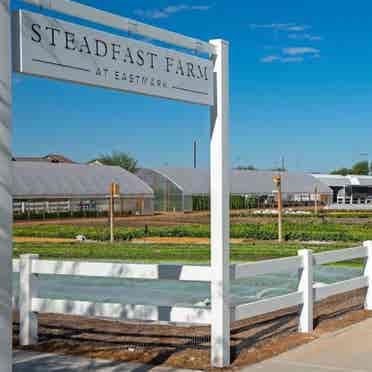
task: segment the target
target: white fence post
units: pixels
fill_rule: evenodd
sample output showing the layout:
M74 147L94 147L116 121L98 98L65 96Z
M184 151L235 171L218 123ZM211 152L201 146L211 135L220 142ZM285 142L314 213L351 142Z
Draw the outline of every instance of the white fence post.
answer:
M230 186L229 141L229 44L223 40L213 40L209 42L215 47L216 53L214 63L215 95L215 103L211 110L211 139L210 143L211 169L211 262L212 269L211 290L212 323L211 328L211 363L213 367L226 367L230 365L230 286L229 239L230 234L229 221L230 202L229 204Z
M20 319L20 345L31 345L37 343L38 337L38 325L37 314L32 312L32 299L38 296L38 276L32 273L32 264L33 260L37 260L40 256L29 254L29 255L20 255L20 293L19 297Z
M367 255L365 265L364 274L368 279L368 285L367 292L365 300L365 309L368 310L372 310L372 241L364 241L363 245L367 250Z
M303 296L303 303L301 309L299 323L299 332L304 333L308 333L313 331L313 263L312 250L305 249L298 251L298 255L302 257L302 269L300 269L300 277L298 290L302 292Z

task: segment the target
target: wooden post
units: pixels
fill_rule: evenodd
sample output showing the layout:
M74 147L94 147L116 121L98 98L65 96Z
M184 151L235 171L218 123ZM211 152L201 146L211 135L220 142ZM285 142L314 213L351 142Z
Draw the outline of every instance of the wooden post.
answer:
M113 243L114 241L114 225L115 205L115 199L116 197L120 197L120 189L119 184L115 183L112 183L110 187L110 199L109 203L110 219L110 242Z
M110 242L113 243L114 241L114 205L113 203L114 197L113 190L114 186L113 182L110 187L109 209L109 213L110 231Z
M212 321L211 326L211 363L213 367L226 367L230 365L230 284L229 241L230 232L229 219L230 203L229 205L230 185L229 142L229 48L228 42L221 40L214 40L210 42L216 49L214 64L215 86L215 104L211 108L211 139L210 143L211 169L211 263L212 269L211 292Z
M0 368L1 372L10 372L12 369L12 197L11 193L12 189L11 157L12 127L12 103L11 70L11 23L10 0L1 0L0 3L0 134L0 208L1 212L0 225Z
M277 194L278 214L278 239L279 243L283 243L282 224L282 211L283 207L282 202L282 194L281 181L281 177L279 174L278 176L274 176L273 179L275 185L277 189Z
M318 188L319 187L315 186L315 198L314 211L316 217L318 214Z
M20 344L25 346L37 343L38 339L38 322L37 315L32 310L32 299L38 297L37 293L38 291L37 275L34 275L32 271L32 264L33 260L37 260L40 256L36 255L29 254L20 256L20 295L19 299L20 313Z

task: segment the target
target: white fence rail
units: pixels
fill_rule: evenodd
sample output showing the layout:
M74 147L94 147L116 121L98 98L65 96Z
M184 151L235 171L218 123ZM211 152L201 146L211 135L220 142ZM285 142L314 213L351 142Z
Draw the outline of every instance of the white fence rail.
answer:
M126 320L160 321L199 324L211 324L214 319L212 308L143 305L137 304L99 303L58 299L39 298L38 289L38 275L73 275L80 276L126 278L126 279L171 280L201 282L210 282L212 273L210 266L140 264L39 260L38 255L23 255L20 260L13 260L13 272L20 272L20 289L19 300L13 298L13 306L18 306L20 311L20 344L29 345L37 342L37 313L51 313L109 318ZM297 271L299 275L299 283L297 291L289 294L266 299L255 302L233 306L231 310L231 321L241 320L300 305L299 316L299 332L311 332L313 328L313 303L337 294L368 287L365 303L366 309L372 310L372 241L367 241L363 246L315 254L310 250L299 251L299 256L293 257L242 264L231 265L230 274L231 280L238 280L264 274ZM319 287L314 285L313 266L356 259L365 258L364 276Z
M67 200L65 201L13 201L13 212L16 214L31 212L39 212L39 213L43 212L47 213L60 212L67 212L71 211L71 202Z

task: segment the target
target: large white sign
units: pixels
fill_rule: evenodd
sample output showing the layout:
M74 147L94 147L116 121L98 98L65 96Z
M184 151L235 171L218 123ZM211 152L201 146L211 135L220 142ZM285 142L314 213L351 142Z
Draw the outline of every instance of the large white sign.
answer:
M213 63L209 60L155 46L151 44L104 32L26 11L20 10L15 13L13 51L14 71L22 73L113 89L179 100L206 105L213 105L214 101L213 86Z

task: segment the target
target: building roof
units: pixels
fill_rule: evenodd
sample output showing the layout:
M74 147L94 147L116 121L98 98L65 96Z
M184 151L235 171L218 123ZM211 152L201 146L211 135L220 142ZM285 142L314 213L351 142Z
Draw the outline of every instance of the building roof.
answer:
M62 155L56 154L48 154L48 155L41 157L15 157L14 156L13 161L18 161L39 162L60 163L67 163L72 164L76 163L72 160Z
M313 176L322 182L331 187L342 187L347 186L351 184L350 179L346 176L339 175L319 174L313 174Z
M372 187L372 176L348 176L350 179L352 185L367 186Z
M79 197L104 197L108 195L110 184L113 182L120 184L120 191L122 195L135 196L140 195L149 196L153 196L153 192L151 188L135 175L119 167L107 166L96 166L81 164L74 164L58 163L54 164L46 162L21 162L17 161L12 163L13 181L12 189L14 198Z
M372 176L354 175L341 176L341 175L316 174L315 174L313 175L322 182L326 184L331 187L357 186L364 186L368 187L368 186L372 187Z
M208 169L180 168L159 168L151 170L160 174L169 179L180 187L186 195L207 195L210 191L210 178ZM271 194L275 188L272 177L279 174L274 171L260 171L232 170L231 179L231 193L236 195L249 194ZM299 192L312 193L317 186L319 193L327 194L331 194L332 190L326 185L309 174L301 173L281 172L282 178L282 190L286 193L301 193Z

